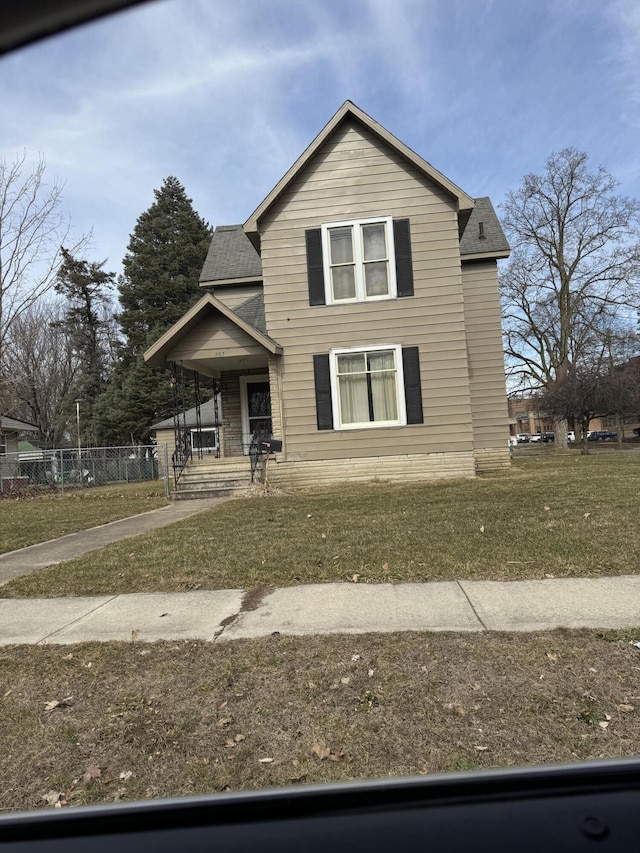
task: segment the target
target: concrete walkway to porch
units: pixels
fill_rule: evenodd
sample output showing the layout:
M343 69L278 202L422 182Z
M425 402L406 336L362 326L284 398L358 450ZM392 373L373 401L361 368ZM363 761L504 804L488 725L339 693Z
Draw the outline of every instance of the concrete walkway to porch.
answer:
M144 533L150 530L157 529L217 506L225 498L210 498L175 502L158 509L128 517L85 530L81 530L56 539L37 544L0 555L0 586L19 576L29 574L42 568L79 557L91 551L100 549L111 543Z

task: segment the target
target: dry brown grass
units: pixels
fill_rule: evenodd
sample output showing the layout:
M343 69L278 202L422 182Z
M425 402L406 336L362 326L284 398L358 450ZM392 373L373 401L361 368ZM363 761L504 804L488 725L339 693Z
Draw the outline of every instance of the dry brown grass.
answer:
M445 481L417 484L373 483L321 490L305 494L236 500L168 527L112 545L73 561L15 580L0 589L0 597L43 597L195 589L246 588L351 580L355 574L360 582L417 582L458 579L511 579L616 575L636 572L640 563L640 531L635 496L640 475L640 453L594 453L590 455L547 453L538 457L518 459L507 474L466 481Z
M222 644L195 643L127 644L5 648L0 650L0 806L6 810L47 807L43 797L52 792L70 805L276 786L635 755L640 752L640 652L628 643L637 633L601 635L586 630L532 635L401 635L307 638L271 638ZM67 703L46 712L46 703L69 698Z
M122 484L93 488L69 490L63 494L53 494L15 499L3 499L0 503L0 554L34 544L164 506L168 503L161 481L139 483Z

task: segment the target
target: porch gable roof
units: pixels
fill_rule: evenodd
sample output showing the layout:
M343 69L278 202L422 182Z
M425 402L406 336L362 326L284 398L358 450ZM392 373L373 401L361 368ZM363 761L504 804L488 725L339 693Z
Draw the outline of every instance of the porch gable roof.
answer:
M213 295L208 292L197 302L144 353L144 361L153 366L165 366L167 353L213 308L233 323L246 334L272 354L281 354L283 350L281 346L267 335L248 322Z

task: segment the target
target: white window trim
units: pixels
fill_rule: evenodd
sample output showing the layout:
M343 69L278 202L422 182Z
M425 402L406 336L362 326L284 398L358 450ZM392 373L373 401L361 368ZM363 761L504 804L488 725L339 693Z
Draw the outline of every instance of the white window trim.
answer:
M354 347L332 349L329 353L329 361L333 414L333 430L373 429L389 427L403 426L407 425L405 391L402 352L402 346L397 344L386 344L384 345L358 346ZM352 424L341 424L340 397L338 388L337 359L338 355L377 351L390 350L395 351L396 371L396 388L398 419L391 421L369 421Z
M393 225L393 217L389 216L375 217L326 223L321 226L321 230L325 292L325 300L327 305L332 304L340 305L361 302L383 301L397 298L397 290ZM384 223L385 227L387 243L389 272L389 293L378 296L366 296L364 287L362 234L361 225ZM333 300L331 284L331 266L328 231L340 227L354 227L354 260L356 291L356 296L352 299Z
M218 431L218 427L201 427L199 431L195 428L191 428L191 447L194 448L195 446L195 442L194 437L199 433L214 433L216 439L214 445L210 450L217 450L219 446L219 435L217 435ZM209 448L199 448L204 450Z

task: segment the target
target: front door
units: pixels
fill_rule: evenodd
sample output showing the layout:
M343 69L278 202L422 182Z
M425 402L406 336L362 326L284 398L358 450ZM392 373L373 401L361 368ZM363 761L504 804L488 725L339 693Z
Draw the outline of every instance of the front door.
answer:
M241 377L241 391L243 430L243 453L248 454L252 436L257 428L269 434L272 430L272 425L269 381L267 376Z

